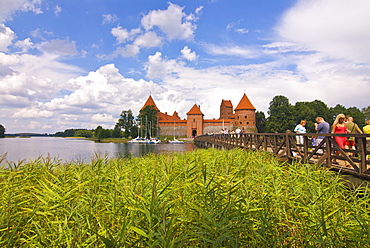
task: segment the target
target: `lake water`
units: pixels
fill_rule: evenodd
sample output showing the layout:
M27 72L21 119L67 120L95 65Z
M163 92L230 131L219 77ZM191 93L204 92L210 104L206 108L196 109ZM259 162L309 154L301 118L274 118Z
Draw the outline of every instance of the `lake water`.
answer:
M106 155L110 157L126 157L128 156L139 157L149 153L183 152L197 149L194 143L177 144L170 144L166 143L156 144L145 144L123 143L99 143L83 139L52 137L42 137L18 138L0 138L0 156L7 153L6 160L9 161L16 162L20 160L34 160L41 156L45 157L47 156L68 161L83 161L88 163L97 154L102 155Z

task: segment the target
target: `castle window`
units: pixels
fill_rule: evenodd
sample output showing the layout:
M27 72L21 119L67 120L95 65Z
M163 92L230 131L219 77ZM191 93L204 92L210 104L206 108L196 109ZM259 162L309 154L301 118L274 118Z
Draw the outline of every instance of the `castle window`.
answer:
M245 119L247 119L247 116L245 116Z
M249 123L250 122L246 122L247 126Z
M242 122L240 122L240 125L242 125Z

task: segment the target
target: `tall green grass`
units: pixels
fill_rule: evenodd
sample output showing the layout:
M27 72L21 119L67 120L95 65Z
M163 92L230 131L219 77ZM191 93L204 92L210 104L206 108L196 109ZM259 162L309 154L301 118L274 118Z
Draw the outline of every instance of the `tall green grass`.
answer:
M241 150L220 151L211 149L179 154L150 155L140 158L119 159L95 158L90 164L76 163L66 163L48 158L3 166L0 173L0 246L19 247L247 247L370 247L369 196L367 191L349 191L338 176L327 170L310 165L282 165L272 155L261 152L245 152Z

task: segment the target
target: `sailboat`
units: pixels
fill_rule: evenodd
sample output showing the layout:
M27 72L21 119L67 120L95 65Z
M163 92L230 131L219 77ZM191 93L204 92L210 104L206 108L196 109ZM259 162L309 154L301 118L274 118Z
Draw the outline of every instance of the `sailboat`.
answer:
M182 144L185 142L176 139L175 136L175 122L174 120L174 124L173 127L174 125L173 130L173 140L168 141L168 143L175 144Z
M161 141L159 137L152 138L151 136L152 124L150 121L149 137L149 138L146 143L151 144L157 144L161 143Z
M127 142L130 143L147 143L148 141L148 139L142 137L142 126L141 124L142 122L140 118L140 124L139 128L140 136L137 137Z

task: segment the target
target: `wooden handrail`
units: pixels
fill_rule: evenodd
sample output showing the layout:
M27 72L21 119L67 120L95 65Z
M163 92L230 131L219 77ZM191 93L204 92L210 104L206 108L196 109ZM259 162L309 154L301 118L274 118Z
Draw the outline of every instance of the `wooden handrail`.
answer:
M370 142L370 134L322 134L314 133L298 134L288 131L285 133L255 133L233 134L218 134L197 136L193 141L201 147L240 148L248 150L252 149L257 150L262 150L274 153L277 157L292 160L300 160L305 163L315 163L332 168L340 169L352 174L361 175L370 178L370 152L367 148L366 142ZM343 149L338 146L334 139L335 136L346 137L356 137L356 150L348 149ZM324 138L320 144L312 145L312 137L323 136ZM296 136L303 136L303 144L296 144ZM337 160L339 164L333 164L333 160Z

